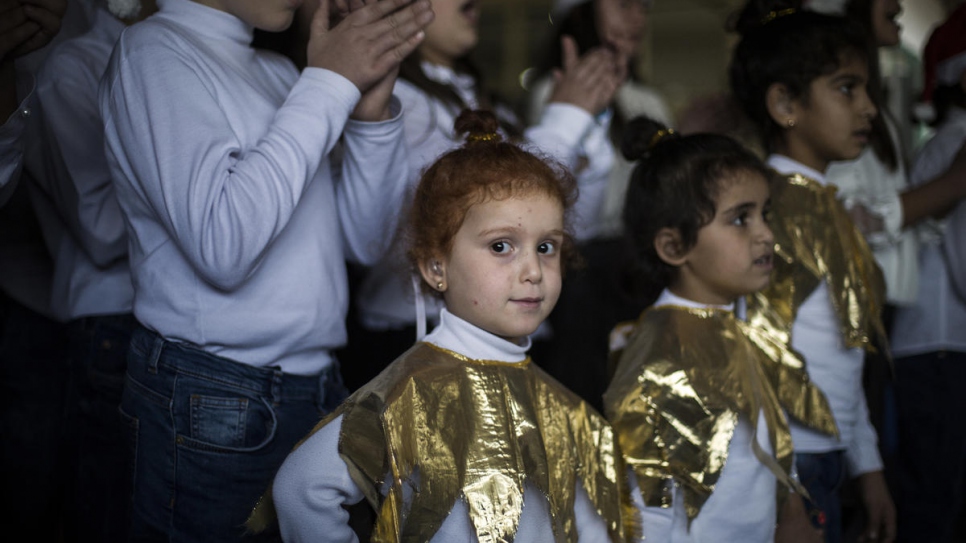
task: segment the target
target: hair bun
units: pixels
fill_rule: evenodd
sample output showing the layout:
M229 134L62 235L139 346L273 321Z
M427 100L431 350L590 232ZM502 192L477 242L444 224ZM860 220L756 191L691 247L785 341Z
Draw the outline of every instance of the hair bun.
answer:
M629 121L624 130L621 145L621 151L625 158L631 161L637 161L647 156L654 147L667 140L679 137L676 132L661 123L647 117L640 116Z
M499 142L503 140L498 131L500 126L497 117L492 111L486 110L480 110L464 109L455 120L454 125L455 132L459 136L465 136L466 141L466 145L484 142Z
M769 23L785 15L803 10L803 2L799 0L749 0L744 8L730 16L726 25L729 30L744 35Z

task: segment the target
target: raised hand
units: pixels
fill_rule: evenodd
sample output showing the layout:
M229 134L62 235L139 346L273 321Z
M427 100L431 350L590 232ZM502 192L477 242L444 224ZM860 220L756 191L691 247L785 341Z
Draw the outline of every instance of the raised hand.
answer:
M6 59L8 54L14 58L30 53L47 45L60 30L61 22L67 7L67 0L20 0L14 1L6 0L1 3L3 7L13 4L19 4L20 12L27 21L15 27L8 33L7 28L9 23L0 23L0 42L7 41L8 36L13 41L27 33L26 38L18 40L11 49L6 49L6 43L0 43L0 56ZM4 10L0 18L5 21L9 18L7 11L12 11L11 15L15 24L21 17L13 10ZM34 31L28 33L30 29Z
M563 36L561 40L563 67L554 71L555 86L549 101L573 104L595 115L607 107L613 100L614 96L626 77L626 58L605 47L595 48L578 58L576 41L570 36Z
M334 25L330 24L329 0L322 0L312 20L307 50L307 65L331 70L346 77L363 93L398 69L399 63L417 47L424 37L423 28L433 20L434 15L429 0L380 0L358 7L359 0L334 0L337 11L341 9L348 10L348 14Z

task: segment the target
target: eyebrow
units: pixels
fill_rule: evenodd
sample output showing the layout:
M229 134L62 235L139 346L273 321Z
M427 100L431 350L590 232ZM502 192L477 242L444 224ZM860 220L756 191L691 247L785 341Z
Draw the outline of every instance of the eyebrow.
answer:
M749 211L758 207L756 202L751 201L749 202L743 202L729 208L723 211L722 215L733 215L745 211Z
M486 230L479 232L478 237L483 238L489 237L501 234L514 233L520 232L523 229L515 227L500 227ZM566 235L565 231L557 228L546 233L545 236L564 236Z

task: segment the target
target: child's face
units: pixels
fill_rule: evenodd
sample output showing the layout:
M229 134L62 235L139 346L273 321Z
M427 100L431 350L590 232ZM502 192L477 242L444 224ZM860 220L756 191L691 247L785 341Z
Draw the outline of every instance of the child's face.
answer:
M893 46L898 44L900 40L900 34L901 28L896 19L902 11L899 0L873 0L871 7L871 17L872 27L877 46Z
M449 256L442 261L445 303L448 310L457 316L496 335L518 343L526 336L534 332L547 317L558 299L561 287L561 250L564 239L563 207L559 201L543 193L534 193L502 200L490 200L470 207L463 223L456 235Z
M699 229L696 243L682 258L677 278L671 286L672 292L687 299L704 304L723 305L734 302L737 298L757 291L767 286L772 268L774 239L766 218L770 194L768 184L760 174L751 172L738 172L721 181L721 189L715 201L716 213L711 222Z
M199 3L232 14L246 23L261 30L272 32L277 32L287 29L291 24L296 11L302 3L302 0L193 0Z
M425 60L434 64L446 66L452 66L455 61L470 52L476 45L478 41L478 26L480 14L479 0L432 0L432 6L435 13L435 18L425 30L426 36L419 48L420 53Z
M871 128L871 121L878 112L867 93L868 67L864 60L856 55L845 56L838 69L832 74L821 76L811 82L808 95L793 101L795 126L788 128L786 141L790 157L823 173L830 162L855 159L867 145Z

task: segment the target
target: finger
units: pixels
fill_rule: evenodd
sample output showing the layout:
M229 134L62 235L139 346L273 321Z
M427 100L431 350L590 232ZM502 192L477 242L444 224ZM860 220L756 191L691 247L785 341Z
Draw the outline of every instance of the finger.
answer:
M42 48L50 42L54 35L48 34L43 28L39 28L36 32L26 40L9 52L8 55L15 58L25 55Z
M578 61L578 51L576 41L571 36L565 35L561 37L562 63L562 67L564 71L568 71L576 65Z
M67 8L67 2L64 0L19 0L20 4L25 6L29 5L39 9L43 9L52 13L59 17L63 17Z
M16 56L20 55L13 53L41 29L36 23L30 22L26 22L14 29L0 34L0 58L4 58L9 54Z
M43 29L51 38L59 32L61 26L62 14L58 14L47 9L31 5L24 5L24 11L27 17L40 25Z
M28 18L19 5L14 8L0 11L0 37L28 22Z
M379 63L384 65L384 69L391 69L391 67L396 66L414 51L425 38L425 33L420 30L404 42L385 54Z
M358 15L360 24L367 24L384 19L397 11L402 12L407 10L401 9L408 6L408 11L420 12L431 8L429 0L418 0L414 2L411 0L379 0L374 3L369 3L364 7L353 13L353 15Z
M374 43L374 51L378 57L388 52L401 47L405 48L415 36L422 34L422 30L434 19L434 13L430 10L426 11L422 10L415 11L408 9L394 13L390 16L379 21L372 26L372 35L376 36Z
M313 15L310 25L310 38L314 36L323 36L329 31L330 8L329 0L319 0L319 4L318 7Z

